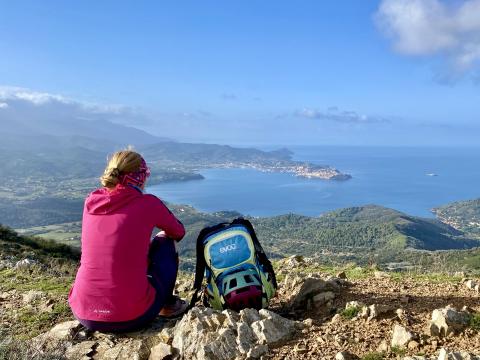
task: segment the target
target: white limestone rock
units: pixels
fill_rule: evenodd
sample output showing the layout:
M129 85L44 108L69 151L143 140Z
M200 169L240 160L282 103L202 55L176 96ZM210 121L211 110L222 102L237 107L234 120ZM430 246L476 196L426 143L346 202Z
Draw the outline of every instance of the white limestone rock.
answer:
M393 333L391 342L391 346L393 347L406 348L408 344L414 337L412 333L402 326L397 324L395 324L393 329Z
M173 356L174 352L172 346L169 345L164 343L159 343L150 349L150 351L149 360L162 360L167 359Z
M282 317L266 309L259 310L259 313L263 319L255 322L251 325L254 333L261 343L272 345L276 345L288 340L292 337L295 332L295 322Z
M432 319L430 322L428 330L431 336L437 336L442 337L447 336L452 333L456 333L460 332L465 329L466 326L468 326L471 316L472 315L465 311L459 311L450 305L446 307L441 309L435 309L432 313Z

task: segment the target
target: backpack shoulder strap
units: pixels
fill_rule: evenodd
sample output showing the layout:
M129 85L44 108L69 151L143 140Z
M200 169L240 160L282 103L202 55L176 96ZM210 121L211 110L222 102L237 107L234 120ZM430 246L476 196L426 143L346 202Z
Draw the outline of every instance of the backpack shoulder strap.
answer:
M205 260L204 253L204 241L206 237L224 227L228 224L226 223L222 223L217 225L205 228L201 230L197 238L196 245L196 259L195 276L194 283L193 287L194 293L190 302L189 309L195 306L195 304L198 300L198 294L201 290L205 271L207 265Z
M249 220L239 217L232 221L232 224L239 224L245 226L249 232L251 236L258 258L260 262L265 268L265 269L271 276L274 287L277 288L277 283L275 273L272 265L258 239L252 224Z

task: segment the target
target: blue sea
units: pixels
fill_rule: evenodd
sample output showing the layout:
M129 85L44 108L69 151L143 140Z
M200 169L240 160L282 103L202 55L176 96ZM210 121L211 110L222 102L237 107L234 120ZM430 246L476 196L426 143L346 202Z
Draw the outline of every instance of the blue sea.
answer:
M432 208L454 201L471 199L480 197L480 148L351 147L347 146L301 147L289 147L294 153L294 159L319 164L327 164L352 175L352 179L347 181L333 181L298 178L291 174L275 173L266 173L250 169L209 169L200 172L206 179L179 183L170 183L151 186L146 190L169 202L190 205L202 211L236 210L246 215L265 216L293 213L315 216L335 209L368 204L375 204L399 210L408 214L433 218Z

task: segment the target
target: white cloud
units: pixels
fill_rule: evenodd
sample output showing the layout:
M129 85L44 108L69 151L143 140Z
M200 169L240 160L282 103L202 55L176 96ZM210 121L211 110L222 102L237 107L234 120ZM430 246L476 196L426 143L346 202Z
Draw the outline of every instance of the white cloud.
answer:
M452 70L462 74L473 69L480 61L480 0L469 0L458 2L449 2L437 0L382 0L375 17L380 29L393 40L393 47L400 53L415 56L427 56L440 55L446 58Z
M295 115L306 118L311 119L324 120L338 122L340 123L357 124L386 123L391 121L390 120L382 117L371 116L363 114L360 114L354 111L341 110L336 107L330 107L325 111L309 108L304 108L300 110L295 112Z
M26 88L7 86L0 86L0 100L7 104L8 100L22 100L35 105L44 105L50 103L57 103L77 106L82 108L85 110L95 114L115 114L119 115L125 112L131 111L131 108L124 105L114 104L104 104L81 101L68 98L62 95L48 93L44 92L34 91Z
M8 107L16 108L22 104L28 104L35 107L44 109L46 105L54 106L58 112L61 108L73 115L76 114L78 119L92 120L99 119L107 119L119 123L130 125L140 125L149 124L151 121L138 110L128 106L117 104L105 104L89 102L73 99L61 95L31 90L26 88L7 86L0 86L0 108L6 109Z
M0 100L6 101L7 100L24 100L29 102L35 105L42 105L53 101L58 102L67 103L72 102L62 96L41 92L32 91L28 89L17 87L4 86L0 86Z
M97 114L121 114L127 111L131 111L131 109L125 105L113 104L106 104L94 103L71 99L61 95L35 91L26 88L7 86L0 86L0 100L5 102L9 100L22 100L30 103L34 105L44 105L50 103L58 103L78 106L90 112Z

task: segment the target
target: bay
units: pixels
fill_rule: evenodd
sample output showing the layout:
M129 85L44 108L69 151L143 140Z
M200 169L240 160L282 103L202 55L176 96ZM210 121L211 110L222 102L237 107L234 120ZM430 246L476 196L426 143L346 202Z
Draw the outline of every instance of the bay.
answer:
M289 148L294 152L294 159L319 164L327 164L337 168L343 172L351 174L353 178L347 181L332 181L298 178L291 174L277 173L266 173L251 169L208 169L201 172L206 179L181 183L166 183L149 187L147 191L169 202L191 205L200 210L210 212L225 210L234 210L253 216L269 216L290 213L318 216L322 213L341 208L371 204L376 204L396 209L412 215L432 217L431 208L451 202L480 197L480 148L412 148L401 147L297 146Z

